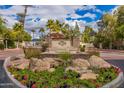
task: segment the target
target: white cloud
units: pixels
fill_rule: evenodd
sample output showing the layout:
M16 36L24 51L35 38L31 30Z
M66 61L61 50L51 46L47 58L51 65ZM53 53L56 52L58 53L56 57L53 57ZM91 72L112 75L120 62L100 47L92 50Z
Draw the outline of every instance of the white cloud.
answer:
M68 16L69 17L73 19L81 18L82 16L79 15L75 13L73 13Z
M87 10L93 9L97 8L93 5L85 5L81 7L80 10Z
M65 23L69 24L70 26L74 27L76 22L77 22L78 25L80 29L80 31L83 31L85 27L86 21L80 20L68 20L70 21L66 20Z
M71 5L68 6L64 5L65 6L57 5L59 6L55 5L54 6L52 5L50 6L44 5L40 6L33 6L28 8L28 16L26 16L26 20L25 25L26 29L30 30L33 29L41 27L46 25L47 20L51 18L53 19L57 19L61 21L62 22L66 22L73 26L75 25L75 22L78 22L81 32L85 27L85 25L87 25L86 21L82 20L78 21L79 20L71 20L69 21L65 19L70 16L70 17L75 19L79 18L88 17L92 19L95 19L96 15L95 14L87 13L83 15L79 15L75 13L75 11L76 9L83 10L93 9L94 11L101 12L101 11L94 6L87 6ZM12 27L16 21L17 22L18 22L16 18L14 17L16 16L10 16L13 15L17 15L15 14L24 12L24 7L22 6L13 6L7 9L3 9L5 10L0 9L0 14L1 14L3 18L7 20L7 25L8 27ZM95 27L95 24L94 21L92 24L94 25L93 27ZM38 21L34 21L38 18L40 19ZM68 17L67 14L70 14ZM88 23L90 24L92 23Z
M114 14L117 10L119 7L120 6L116 6L116 7L110 10L111 14Z
M0 9L0 14L5 15L12 15L18 13L22 13L24 11L24 7L23 6L19 6L15 5L17 6L13 6L7 9Z
M78 10L92 10L99 13L101 13L103 12L99 9L95 7L97 6L93 5L85 5L79 8L81 9Z
M7 26L7 27L12 28L13 25L17 22L19 22L13 18L15 17L6 16L2 16L3 20L4 19Z
M93 19L97 18L96 17L96 14L92 14L88 12L88 13L85 14L81 17L83 18L87 17Z

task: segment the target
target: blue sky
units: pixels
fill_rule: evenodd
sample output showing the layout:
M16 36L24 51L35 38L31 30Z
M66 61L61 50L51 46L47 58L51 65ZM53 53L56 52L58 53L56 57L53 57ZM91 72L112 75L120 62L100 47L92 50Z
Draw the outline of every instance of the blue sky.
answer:
M85 26L90 26L95 30L97 30L97 26L96 22L100 19L103 14L107 12L112 13L112 11L116 9L119 6L113 5L62 5L64 6L56 5L42 5L40 6L33 6L28 8L28 12L26 18L25 29L29 31L32 29L37 29L41 27L44 27L48 19L57 19L63 22L65 22L72 26L74 26L76 21L77 22L78 22L79 27L80 25L80 30L84 30ZM22 6L3 5L0 5L0 16L3 17L6 21L8 27L12 27L16 22L18 22L19 17L15 14L19 13L23 13L24 11L24 7Z

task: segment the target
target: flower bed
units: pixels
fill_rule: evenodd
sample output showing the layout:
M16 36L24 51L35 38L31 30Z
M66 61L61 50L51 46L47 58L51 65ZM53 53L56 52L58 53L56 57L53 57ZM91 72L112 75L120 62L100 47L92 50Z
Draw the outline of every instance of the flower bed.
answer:
M90 88L97 87L101 87L106 84L110 82L116 78L121 71L119 68L113 66L110 68L91 68L94 72L98 74L98 76L96 80L90 80L92 79L86 80L85 79L83 80L79 79L80 75L77 72L69 70L70 71L65 71L64 67L62 67L60 66L55 68L55 71L51 72L47 71L34 72L28 69L21 70L16 68L14 68L10 66L7 67L9 71L14 77L16 79L19 81L25 86L33 88L80 88L85 87Z

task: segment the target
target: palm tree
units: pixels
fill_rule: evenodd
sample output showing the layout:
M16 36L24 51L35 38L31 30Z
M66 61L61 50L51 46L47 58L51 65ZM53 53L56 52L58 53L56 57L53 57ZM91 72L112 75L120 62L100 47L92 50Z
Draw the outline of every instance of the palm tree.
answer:
M70 35L70 28L69 24L64 24L63 22L62 26L61 31L65 36L66 39L69 39L70 38L69 33Z
M25 19L27 15L27 13L28 7L32 7L32 5L23 5L24 7L24 12L23 13L19 13L16 15L20 16L20 20L19 20L22 24L24 27L25 29Z
M22 34L24 30L24 28L22 24L20 23L15 23L14 27L13 25L13 29L16 33L17 37L16 41L17 39L17 49L19 45L20 44L18 43L23 41L22 35L24 34Z
M50 19L47 21L46 27L48 27L46 28L50 30L50 34L53 30L54 22L54 20Z
M54 26L54 30L53 31L57 32L57 33L61 31L62 25L59 21L60 20L56 20L54 23L53 28Z
M44 36L44 34L45 30L42 26L39 31L39 33L43 34L42 35L42 39Z

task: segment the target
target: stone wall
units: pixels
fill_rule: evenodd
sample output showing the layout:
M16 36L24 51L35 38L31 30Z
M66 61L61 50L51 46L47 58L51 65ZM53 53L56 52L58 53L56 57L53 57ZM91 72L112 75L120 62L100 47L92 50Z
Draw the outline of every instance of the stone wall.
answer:
M66 40L60 39L62 40L52 40L51 44L52 42L52 48L65 49L70 48L68 47L72 47L71 46L70 40Z
M51 43L50 51L60 52L63 51L69 51L70 47L71 49L71 44L70 40L58 39L60 40L52 40Z
M80 44L80 39L78 38L74 38L73 43L73 47L75 48L79 48Z

